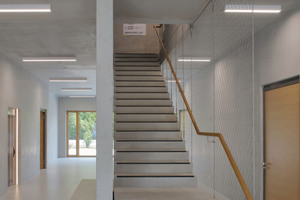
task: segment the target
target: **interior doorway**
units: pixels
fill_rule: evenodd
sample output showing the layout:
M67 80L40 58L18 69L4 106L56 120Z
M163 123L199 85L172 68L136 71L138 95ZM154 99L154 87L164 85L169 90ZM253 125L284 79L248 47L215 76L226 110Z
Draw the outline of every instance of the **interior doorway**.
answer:
M264 188L265 186L264 195L265 200L300 199L300 156L299 158L300 150L300 90L299 77L276 84L270 85L264 88L264 120L265 124L264 131Z
M8 186L17 185L18 185L19 179L19 173L18 167L19 169L19 136L19 109L12 108L8 108Z
M47 157L47 148L46 144L47 138L46 130L47 124L46 125L47 119L47 114L46 110L41 110L40 113L40 169L46 169L47 165L46 159Z
M67 157L95 157L96 155L96 111L67 111Z

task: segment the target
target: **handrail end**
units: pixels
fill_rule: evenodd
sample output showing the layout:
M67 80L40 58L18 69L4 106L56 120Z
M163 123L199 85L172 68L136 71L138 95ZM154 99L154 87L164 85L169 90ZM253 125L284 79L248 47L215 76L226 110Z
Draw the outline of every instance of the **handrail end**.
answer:
M155 28L161 28L163 24L158 25L160 26L156 26L156 25L152 27Z

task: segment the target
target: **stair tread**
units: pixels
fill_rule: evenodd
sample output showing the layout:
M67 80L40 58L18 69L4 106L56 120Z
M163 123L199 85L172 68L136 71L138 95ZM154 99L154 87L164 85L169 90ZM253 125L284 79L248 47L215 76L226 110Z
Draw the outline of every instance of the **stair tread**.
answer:
M150 174L116 174L117 177L194 177L194 175L192 174L178 174L180 173L176 174L152 174L148 173Z
M180 138L176 139L178 138L171 139L173 138L168 139L170 138L163 138L155 139L147 138L149 139L145 138L147 139L116 139L117 142L127 141L142 142L152 141L155 142L157 141L162 142L160 141L164 142L173 141L178 141L182 142L183 140Z
M192 164L188 161L116 161L116 164Z

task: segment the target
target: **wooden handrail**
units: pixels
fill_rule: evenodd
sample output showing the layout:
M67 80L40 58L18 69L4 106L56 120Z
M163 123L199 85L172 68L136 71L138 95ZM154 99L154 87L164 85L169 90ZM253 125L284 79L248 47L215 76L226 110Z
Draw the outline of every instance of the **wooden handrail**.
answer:
M186 107L193 124L194 127L198 135L216 137L218 137L227 156L231 165L240 184L247 199L248 200L253 200L251 193L250 193L248 188L242 175L241 174L239 169L234 159L226 142L222 134L220 133L201 132L197 124L191 109L186 98L184 93L179 82L170 59L167 52L162 40L158 33L157 28L161 28L161 26L153 26L163 50L166 58L169 64L170 68L175 80Z

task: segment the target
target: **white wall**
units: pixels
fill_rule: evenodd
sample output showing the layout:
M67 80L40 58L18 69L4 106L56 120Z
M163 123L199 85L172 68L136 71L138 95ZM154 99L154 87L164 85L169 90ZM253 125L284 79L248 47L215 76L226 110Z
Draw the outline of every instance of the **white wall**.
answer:
M61 158L66 157L67 153L66 151L67 137L66 133L67 127L67 117L66 112L69 111L96 111L96 99L94 98L70 98L60 97L58 103L58 153L58 157Z
M256 179L255 184L257 185L256 198L254 199L262 199L262 191L263 187L262 178L263 177L262 172L263 151L262 147L263 135L263 96L262 89L264 85L276 82L299 75L300 75L300 21L300 10L299 6L295 10L287 14L280 19L271 24L260 32L255 35L255 105L255 111L254 115L255 121L255 158L256 163L255 174Z
M201 131L219 132L223 134L249 188L255 199L262 199L263 181L262 183L263 127L262 87L267 84L293 77L300 74L300 7L289 13L284 14L274 22L254 34L254 42L251 37L252 29L252 22L251 17L245 17L241 19L236 18L234 22L220 19L213 28L213 32L209 33L210 26L205 19L212 15L208 13L204 13L199 20L198 24L194 24L192 36L187 35L184 44L184 49L182 50L180 37L171 54L174 67L179 65L174 57L182 56L174 51L181 52L188 56L191 52L198 56L206 53L214 58L211 64L185 63L185 73L181 73L181 68L178 69L179 78L185 78L183 85L194 115ZM204 183L229 199L244 199L244 195L224 153L218 141L214 144L210 142L212 138L197 136L188 117L186 129L188 148L191 152L194 169L199 185ZM230 22L230 27L225 25ZM208 51L214 49L213 53ZM231 40L238 37L238 40ZM175 94L173 90L173 100Z
M0 106L0 161L0 195L6 192L7 186L7 179L8 165L7 161L8 149L8 125L7 127L8 120L7 115L8 107L17 108L21 109L21 114L20 118L21 122L20 140L20 183L23 183L32 177L39 174L40 170L40 109L46 109L51 108L51 118L48 118L48 124L53 126L48 131L48 141L52 141L56 137L57 133L55 122L57 119L55 113L57 102L51 93L49 93L48 86L29 73L29 72L14 64L4 57L0 55L0 93L1 97ZM50 160L56 157L50 154L49 158ZM48 146L52 145L56 143L49 143ZM48 98L52 99L48 103Z

